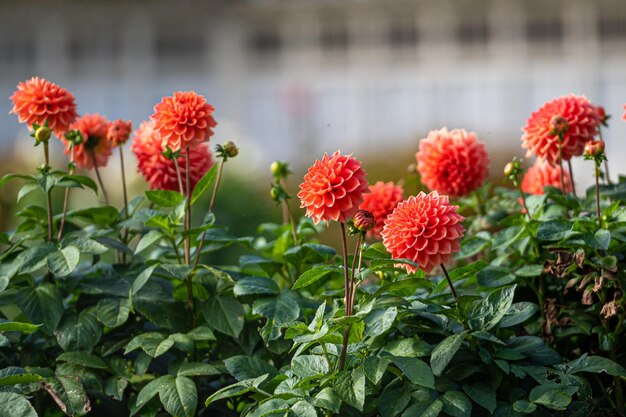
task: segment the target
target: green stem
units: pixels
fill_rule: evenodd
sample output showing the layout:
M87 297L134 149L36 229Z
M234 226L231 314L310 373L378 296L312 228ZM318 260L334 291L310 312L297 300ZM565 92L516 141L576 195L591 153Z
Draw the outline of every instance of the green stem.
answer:
M52 190L50 188L46 193L47 218L48 224L48 235L47 240L53 242L54 240L54 228L52 210L52 201L51 194ZM48 141L44 141L43 144L45 164L46 164L46 170L48 170L49 164L49 148Z
M346 231L346 227L344 222L340 222L341 228L342 245L343 255L344 285L344 293L345 315L347 318L352 314L349 308L349 302L348 297L351 292L351 285L348 266L348 253ZM344 327L342 348L340 353L338 365L338 369L341 370L344 368L347 352L350 330L350 325L346 324Z
M608 159L605 158L604 160L605 168L605 180L608 185L611 185L611 182L609 172ZM604 142L602 131L601 127L598 127L598 131L599 137L602 142Z
M184 223L185 230L187 233L191 227L191 196L190 153L190 149L188 148L185 153L185 162L186 164L185 179L186 211ZM196 323L193 293L193 284L192 279L194 274L190 273L185 281L187 290L188 304L192 318L192 328L195 328ZM191 263L191 240L188 232L185 240L185 263L190 266Z
M563 134L559 134L558 148L559 152L558 157L559 157L560 175L561 191L562 189L563 194L565 194L564 174L563 170L563 166L562 149Z
M124 208L125 218L129 220L128 203L128 197L126 179L124 161L123 152L123 148L120 144L119 150L121 170L123 193ZM122 237L122 241L126 246L128 242L128 228L125 228ZM126 254L124 251L122 254L122 263L126 263Z
M102 191L102 194L104 199L105 205L109 206L109 200L108 195L101 177L95 156L94 150L92 148L90 151L90 155L91 155L94 168L99 185Z
M600 228L602 228L602 221L600 203L599 179L600 173L600 163L596 161L595 166L595 179L596 201L596 206L597 216L599 227Z
M572 166L571 159L566 162L568 162L568 166L570 178L572 186L573 193L575 197L577 197L576 188L574 179L573 174L573 170ZM564 192L566 191L564 190L563 190Z
M328 353L326 346L326 344L323 340L321 343L321 345L322 349L328 365L329 370L332 369L332 365Z
M69 201L70 186L65 189L64 195L63 210L57 237L57 240L61 240L66 218ZM74 171L75 163L74 165L75 159L75 149L74 145L70 142L71 149L70 158L70 163L69 174L72 175Z
M212 212L214 205L219 185L222 176L223 168L226 158L223 158L220 162L218 170L217 176L209 206L209 212ZM193 270L196 269L200 259L201 254L206 237L207 231L205 230L202 235L199 243L197 248L193 266Z
M525 198L525 195L522 189L521 184L518 180L514 180L514 185L517 187L521 197L523 207L526 213L528 220L532 219L531 218L530 213L527 206Z
M448 272L445 267L443 263L441 263L440 266L441 267L447 281L448 285L450 288L456 303L458 307L459 306L459 302L457 294L453 285L452 281L449 276Z

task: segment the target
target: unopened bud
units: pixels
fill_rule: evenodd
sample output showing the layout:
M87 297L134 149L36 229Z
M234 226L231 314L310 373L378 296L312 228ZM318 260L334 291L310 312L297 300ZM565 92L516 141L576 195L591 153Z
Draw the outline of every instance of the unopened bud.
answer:
M511 162L510 162L505 165L503 172L506 177L508 177L514 174L515 168L513 163Z
M234 142L230 141L227 141L223 146L224 152L229 158L233 158L237 156L239 151L239 149Z
M414 163L412 163L407 166L407 173L410 174L415 174L417 170L417 165Z
M569 128L569 124L566 118L560 115L556 115L551 118L550 123L551 134L556 135L563 136L567 132Z
M35 133L35 137L37 142L41 142L46 143L49 139L51 135L51 130L49 127L45 126L40 126L36 129Z
M596 106L595 108L599 118L602 125L607 126L608 126L608 123L607 123L611 116L607 114L603 106Z
M600 156L604 154L605 146L605 142L602 140L598 141L592 140L586 143L584 150L584 155L589 158L594 158Z
M274 161L271 165L270 169L273 176L278 179L286 178L291 171L287 163L283 161Z
M273 185L270 191L270 196L273 201L278 202L280 197L281 193L279 188Z
M354 228L362 232L366 232L374 228L376 221L374 216L372 212L365 210L358 210L353 218Z

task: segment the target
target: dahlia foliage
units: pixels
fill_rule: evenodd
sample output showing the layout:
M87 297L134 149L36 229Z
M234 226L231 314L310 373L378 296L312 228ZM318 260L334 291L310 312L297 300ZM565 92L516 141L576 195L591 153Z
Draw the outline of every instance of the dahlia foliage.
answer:
M225 140L211 153L207 142L215 133L214 107L195 92L176 92L156 105L153 116L133 133L131 121L120 119L111 122L96 112L77 116L72 93L37 77L19 84L12 97L14 114L27 125L46 160L26 174L8 174L0 179L0 187L22 181L22 189L2 188L2 210L12 209L6 195L17 192L16 216L8 215L0 239L0 416L224 416L469 417L473 416L624 417L626 412L626 178L621 171L609 178L604 138L610 143L606 111L583 97L571 95L551 100L530 116L521 141L535 160L529 164L515 158L505 166L503 177L487 183L489 154L474 132L443 129L433 130L405 155L409 161L416 152L417 166L406 178L368 183L363 164L353 156L336 152L313 162L301 181L294 182L287 162L272 163L269 196L281 208L270 214L280 222L250 223L266 205L251 178L221 184L222 173L236 174L247 149ZM584 153L578 166L587 166L596 184L576 196L571 176L557 156L570 160ZM126 187L123 148L131 147L140 181ZM102 186L121 178L120 191L109 199ZM103 169L116 146L121 166ZM48 157L64 145L67 161ZM146 191L131 195L137 185Z

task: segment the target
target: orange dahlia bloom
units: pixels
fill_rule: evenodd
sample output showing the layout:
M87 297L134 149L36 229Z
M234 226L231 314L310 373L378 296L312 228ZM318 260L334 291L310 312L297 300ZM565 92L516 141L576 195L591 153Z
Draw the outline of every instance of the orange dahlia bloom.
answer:
M369 191L362 196L364 200L359 209L368 211L373 213L376 223L373 229L368 232L368 237L373 237L380 238L380 233L383 229L385 218L394 210L398 203L404 199L402 186L396 185L392 182L386 182L379 181L368 187Z
M132 146L132 150L138 161L137 169L149 183L151 189L158 189L176 191L180 191L174 161L164 156L165 147L154 126L154 122L143 122L136 132ZM206 144L202 144L190 149L190 181L192 191L200 179L214 164L211 152ZM186 169L185 154L187 150L183 150L177 161L180 170L183 184L186 180Z
M361 168L361 163L350 155L341 155L338 150L332 155L324 154L323 159L315 161L314 165L309 168L300 187L299 197L301 201L301 208L306 208L306 215L314 220L315 224L325 220L327 224L331 220L344 222L354 214L363 200L363 194L368 188L365 171Z
M561 189L560 175L561 169L558 165L553 164L546 160L537 160L527 171L524 176L521 185L522 191L529 194L544 194L544 187L549 185ZM563 172L565 192L569 193L573 191L570 174L565 168Z
M55 84L42 78L34 77L24 82L20 82L17 86L17 89L11 97L13 104L11 112L17 115L20 123L25 122L32 130L33 124L43 125L47 121L50 128L60 139L77 117L75 98L71 93Z
M624 115L622 117L625 122L626 120L626 104L624 104Z
M463 129L457 129L450 131L445 128L430 131L427 137L420 140L419 150L416 154L417 170L420 174L422 183L430 189L453 196L464 196L482 185L488 174L489 158L484 144L478 140L474 132L467 132Z
M122 145L127 141L131 133L132 129L132 125L131 121L125 121L121 119L117 119L109 124L107 131L107 139L111 142L113 146L117 146Z
M207 103L204 97L194 92L176 92L170 97L165 97L154 107L154 114L150 117L155 123L154 129L158 131L163 143L173 151L194 147L203 142L208 141L214 133L211 129L218 125L212 115L215 109Z
M437 191L433 191L428 194L421 192L416 196L412 196L400 203L387 218L382 233L383 243L394 259L404 258L414 261L427 273L440 264L449 262L452 255L460 250L459 240L463 235L464 229L462 225L463 217L457 213L458 206L450 205L448 196L439 195ZM416 272L416 266L402 264L409 273Z
M81 168L94 169L94 162L97 167L105 167L112 152L112 146L111 142L107 140L107 132L109 123L104 116L95 113L93 114L87 114L77 119L69 128L71 130L79 130L83 137L83 142L74 146L74 154L76 165ZM64 153L71 154L71 143L63 137L62 140L65 145Z
M534 155L541 159L546 159L553 163L558 163L559 153L559 137L551 125L551 120L556 116L562 116L567 122L567 132L563 135L562 148L562 160L568 160L575 156L582 155L585 143L593 139L601 122L601 116L596 107L586 97L569 94L549 101L531 115L523 129L522 142L522 147L528 149L527 156Z

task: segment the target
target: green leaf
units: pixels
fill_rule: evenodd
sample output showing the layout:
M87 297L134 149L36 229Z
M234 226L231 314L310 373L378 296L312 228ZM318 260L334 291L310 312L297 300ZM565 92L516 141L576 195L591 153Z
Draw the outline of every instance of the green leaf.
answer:
M28 323L16 322L0 322L0 332L11 331L17 331L25 333L31 333L39 329L42 325L36 325Z
M359 367L349 371L340 371L334 381L334 389L341 400L362 412L363 410L365 399L365 377L363 367Z
M365 325L365 335L371 337L376 337L388 331L392 326L396 318L398 312L396 307L391 307L384 310L380 309L371 311L364 319Z
M442 412L443 406L441 400L436 399L433 401L427 401L416 403L407 408L401 417L436 417Z
M19 373L12 373L0 376L0 386L23 384L31 383L40 381L42 378L39 374L21 372ZM11 368L6 368L1 371L4 371Z
M136 254L140 253L162 238L163 236L160 230L150 230L146 234L142 236L135 249L134 253Z
M397 366L400 370L410 381L416 385L422 386L427 388L434 389L434 377L433 373L428 365L420 359L414 358L390 356L389 358L392 363Z
M240 296L262 294L277 294L281 291L276 282L271 279L262 277L252 276L242 278L235 283L233 290L235 296Z
M568 374L575 374L581 372L601 373L603 372L613 376L626 377L626 370L620 365L607 358L598 356L588 356L585 354L579 358L564 365L564 368Z
M470 399L463 393L459 391L446 391L441 398L443 406L442 411L452 417L471 417L472 408L472 404Z
M217 296L212 298L204 304L202 312L209 326L220 332L233 337L238 337L243 329L244 319L244 310L242 304L232 297L227 297Z
M253 390L261 383L267 379L267 375L265 375L258 378L242 381L229 386L223 388L219 390L212 395L206 400L205 405L207 406L214 402L222 399L229 398L241 395L245 393Z
M155 264L150 266L145 269L137 276L133 282L130 289L130 296L131 298L139 292L148 281L154 271L158 265Z
M23 290L17 293L16 297L17 305L31 322L36 323L41 323L41 329L46 333L51 335L58 325L63 315L64 309L61 293L55 286L49 283L42 283L36 287Z
M301 245L292 247L285 252L284 252L283 256L285 260L295 265L308 264L314 264L326 262L336 255L336 250L332 247L320 244L306 243Z
M23 186L19 190L16 202L19 203L25 196L34 191L39 189L39 185L31 183L28 183Z
M0 392L0 416L5 417L37 417L36 411L26 397L12 392Z
M296 403L291 407L291 411L295 416L300 417L317 417L317 413L315 409L312 405L305 401L301 400Z
M328 363L324 357L319 355L302 355L294 358L291 363L293 373L302 378L308 378L327 374L330 370L328 366Z
M166 411L174 416L189 417L194 417L197 405L197 391L195 383L189 378L184 376L173 377L168 375L165 384L159 389L159 397Z
M145 353L152 357L155 357L158 347L167 339L163 334L156 332L149 332L135 336L127 345L125 349L124 354L126 354L138 348L142 348Z
M99 357L93 354L85 352L78 351L74 352L67 352L63 353L56 358L57 361L62 362L66 362L88 368L99 369L108 369L107 364Z
M552 365L560 362L561 359L558 353L551 348L545 345L544 341L541 338L532 336L519 336L514 338L507 340L507 347L518 351L537 364L542 365Z
M573 224L569 220L557 219L540 223L535 236L538 240L545 241L558 241L563 239L567 237L571 234Z
M318 281L324 277L332 273L336 273L342 270L339 267L323 265L308 270L305 272L297 279L292 288L294 290L304 288Z
M68 314L64 316L58 327L55 331L58 343L64 351L86 351L90 352L100 340L102 333L102 329L96 318L95 308L82 311L80 315L72 314Z
M106 298L99 301L96 308L96 316L99 321L106 326L114 328L122 325L127 321L130 313L130 304L128 299L120 299Z
M288 290L287 290L275 297L270 297L257 300L253 303L253 312L273 319L276 325L278 325L291 322L297 319L300 313L300 307L297 301L294 298L296 294Z
M456 259L464 259L468 258L477 254L487 247L491 243L489 239L477 236L468 239L464 239L461 244L461 251L457 254Z
M486 409L492 414L496 408L496 393L494 389L488 383L484 382L477 382L479 383L468 384L464 384L463 389L468 396L474 401L481 406Z
M61 181L68 181L73 182L82 186L86 186L92 190L96 193L98 192L98 188L94 180L89 177L81 175L71 174L73 175L63 175ZM63 186L63 184L59 182L58 186Z
M187 362L178 367L177 375L182 376L200 376L219 375L223 372L211 365L206 363L196 362Z
M80 258L80 253L79 249L73 246L68 246L64 248L48 255L47 259L48 267L52 273L59 277L63 277L72 273L78 265Z
M69 416L81 416L87 414L91 409L91 404L82 383L79 378L57 376L46 378L46 382L43 386L46 391L48 391L62 411Z
M431 355L431 365L432 371L435 376L441 376L446 367L450 362L462 344L468 331L464 331L464 332L447 337L434 348Z
M247 414L246 417L279 417L288 416L288 412L290 408L290 404L286 400L279 398L271 398L261 403L260 402L259 406L250 413Z
M341 399L337 395L333 388L329 387L325 387L317 394L313 400L313 403L316 407L323 408L332 412L336 415L338 415L340 410L341 404Z
M468 316L468 323L471 329L486 331L492 328L504 317L511 307L516 286L510 286L499 288L491 292L488 297L477 304Z
M179 204L184 200L184 196L180 193L175 191L165 190L150 190L145 192L147 198L153 203L158 206L165 207L173 207Z
M46 260L48 255L56 250L55 245L49 242L36 245L25 250L18 255L12 263L11 272L8 274L10 278L17 273L27 273L38 270L46 265Z
M249 356L239 355L237 356L233 356L224 360L224 363L229 373L239 381L256 378L266 374L274 375L277 371L274 367L263 361L255 357Z
M449 274L450 278L453 282L468 278L475 275L489 265L482 258L476 261L462 267L458 267L453 269Z
M153 380L144 386L139 393L137 397L135 405L137 411L158 394L162 388L171 383L174 377L170 375L165 375L157 378Z
M571 395L560 389L561 386L557 384L550 384L548 385L540 385L533 388L529 394L529 400L532 402L553 410L565 410L572 400Z
M389 361L386 357L371 356L367 356L364 361L364 371L366 376L373 384L377 385L381 380L388 367Z
M595 249L606 250L609 248L610 243L611 239L611 235L609 231L605 229L601 229L597 231L592 235L584 235L584 239L587 244Z
M110 225L116 222L119 216L119 212L116 208L109 206L104 206L100 207L94 207L86 209L74 211L67 211L67 218L72 218L77 217L85 219L89 222L97 225L101 225L105 226Z
M543 265L533 264L531 265L525 265L516 271L515 270L515 275L523 277L535 277L540 275L543 271Z
M526 414L530 414L534 413L537 409L537 406L533 403L529 402L525 400L518 400L513 403L513 410L517 412Z
M206 191L210 188L216 177L217 173L217 165L219 164L214 164L203 176L198 182L195 187L192 193L191 204L192 205L200 198L203 196Z
M9 174L4 175L0 180L0 188L2 188L7 183L12 180L17 178L26 180L28 182L34 182L37 180L33 177L34 176L9 173Z
M519 302L511 305L510 309L503 317L498 324L498 327L503 328L510 327L522 323L535 314L539 309L537 305L533 303L529 302Z

